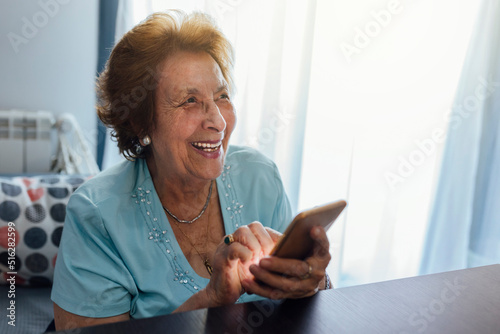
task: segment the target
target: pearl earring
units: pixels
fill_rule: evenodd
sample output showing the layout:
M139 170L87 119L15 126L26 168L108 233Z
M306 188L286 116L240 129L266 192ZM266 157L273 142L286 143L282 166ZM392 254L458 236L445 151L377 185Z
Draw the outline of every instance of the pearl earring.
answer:
M147 145L151 144L151 139L147 134L142 140L144 146L149 146Z

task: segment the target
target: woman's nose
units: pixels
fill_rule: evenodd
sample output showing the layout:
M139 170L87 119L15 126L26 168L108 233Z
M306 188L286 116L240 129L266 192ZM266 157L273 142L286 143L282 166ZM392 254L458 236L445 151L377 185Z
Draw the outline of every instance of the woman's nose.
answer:
M221 113L219 108L215 101L212 101L207 103L205 107L206 111L206 117L204 123L204 127L213 129L219 132L223 132L226 127L226 121Z

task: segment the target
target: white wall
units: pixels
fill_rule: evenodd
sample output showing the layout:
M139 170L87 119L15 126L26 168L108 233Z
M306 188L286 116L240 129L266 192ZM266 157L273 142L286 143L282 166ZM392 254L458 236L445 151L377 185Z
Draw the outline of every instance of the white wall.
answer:
M95 129L96 125L95 102L95 81L97 61L98 27L98 0L26 0L20 1L0 0L0 110L18 109L29 110L47 110L59 114L65 112L72 113L77 119L91 146L92 153L95 154Z

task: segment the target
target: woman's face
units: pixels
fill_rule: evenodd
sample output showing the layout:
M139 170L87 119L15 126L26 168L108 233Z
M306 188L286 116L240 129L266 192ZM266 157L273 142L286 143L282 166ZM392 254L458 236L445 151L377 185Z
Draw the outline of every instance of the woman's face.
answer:
M222 173L224 161L229 139L235 125L236 119L227 84L218 65L208 53L178 52L167 59L161 68L161 77L156 92L156 108L155 112L156 120L153 131L150 135L152 140L152 156L154 160L159 173L166 172L169 176L180 177L188 180L192 177L209 180L214 179Z

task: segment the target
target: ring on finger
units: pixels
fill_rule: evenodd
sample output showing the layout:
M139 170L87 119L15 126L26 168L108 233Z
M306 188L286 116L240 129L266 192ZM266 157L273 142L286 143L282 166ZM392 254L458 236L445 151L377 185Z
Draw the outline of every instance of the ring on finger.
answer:
M308 272L299 278L302 280L303 280L307 279L311 277L312 270L312 266L308 263L306 262L308 265Z
M224 239L225 244L230 245L235 241L234 238L233 234L228 234L230 235L227 235Z

